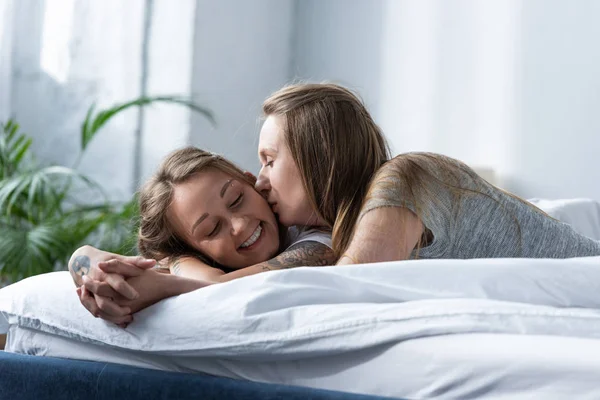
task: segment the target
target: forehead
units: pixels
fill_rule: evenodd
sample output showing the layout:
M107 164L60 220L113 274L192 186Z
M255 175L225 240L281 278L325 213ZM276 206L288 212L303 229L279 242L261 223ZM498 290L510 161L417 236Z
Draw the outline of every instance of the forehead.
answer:
M282 121L282 117L276 116L269 116L264 122L260 132L259 145L259 153L264 152L270 150L276 150L280 147L284 137L283 133L284 133Z
M208 170L197 173L185 182L175 185L173 192L173 199L169 208L169 217L173 219L175 224L186 226L193 223L196 219L204 213L210 213L219 203L221 189L226 182L232 179L231 175L216 169L208 169Z

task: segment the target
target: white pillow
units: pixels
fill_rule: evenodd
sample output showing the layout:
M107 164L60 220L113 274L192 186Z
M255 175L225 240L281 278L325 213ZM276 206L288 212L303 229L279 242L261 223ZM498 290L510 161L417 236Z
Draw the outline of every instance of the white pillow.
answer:
M600 240L600 202L590 199L581 198L575 199L565 199L551 200L534 198L529 201L553 217L572 226L574 230L583 235L596 240Z
M188 356L275 358L315 356L360 349L408 337L442 333L451 328L453 333L474 331L522 332L529 317L536 320L549 313L553 318L531 324L533 332L543 323L544 329L569 331L580 329L575 319L563 327L558 321L563 312L554 307L600 308L597 285L600 280L600 256L562 260L536 259L423 260L324 268L304 268L264 273L205 288L165 300L136 314L134 322L125 330L99 319L93 318L79 302L69 273L65 271L34 276L0 290L0 312L6 320L1 325L18 326L87 342L158 354ZM481 324L489 316L496 321L495 312L502 316L493 324ZM592 320L600 316L600 311L594 311ZM594 334L600 336L600 325ZM534 307L530 316L528 307Z

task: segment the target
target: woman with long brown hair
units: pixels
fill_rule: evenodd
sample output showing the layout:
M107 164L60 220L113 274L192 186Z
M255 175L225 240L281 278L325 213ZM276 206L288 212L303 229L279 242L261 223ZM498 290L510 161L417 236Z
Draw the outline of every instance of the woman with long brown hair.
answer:
M256 188L264 194L281 220L288 225L317 225L331 228L333 233L333 247L340 264L362 263L422 258L488 258L497 257L562 258L600 255L600 243L576 233L571 227L552 218L531 204L488 183L464 163L439 154L427 153L401 154L389 160L386 142L381 132L358 97L347 89L333 84L298 84L283 88L266 100L263 106L265 120L260 134L259 151L262 166Z

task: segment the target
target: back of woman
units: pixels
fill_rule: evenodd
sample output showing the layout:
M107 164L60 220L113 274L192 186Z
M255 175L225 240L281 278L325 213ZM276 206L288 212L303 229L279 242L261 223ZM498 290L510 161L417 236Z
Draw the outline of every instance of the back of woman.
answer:
M488 183L467 166L459 161L438 154L426 153L408 153L399 155L383 166L374 179L367 198L361 211L361 217L369 211L379 207L394 206L407 207L421 219L425 229L421 242L412 253L411 258L459 259L474 258L518 257L533 258L563 258L600 255L600 243L577 233L568 225L557 221L529 203Z

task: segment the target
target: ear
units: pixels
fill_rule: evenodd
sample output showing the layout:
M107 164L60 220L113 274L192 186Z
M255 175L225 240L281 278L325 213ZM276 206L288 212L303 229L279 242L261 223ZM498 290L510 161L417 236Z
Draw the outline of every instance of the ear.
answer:
M244 175L250 179L255 184L257 180L256 176L250 172L248 171L244 171Z

